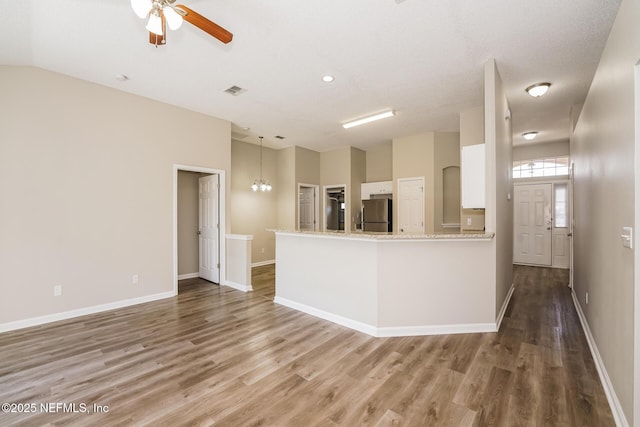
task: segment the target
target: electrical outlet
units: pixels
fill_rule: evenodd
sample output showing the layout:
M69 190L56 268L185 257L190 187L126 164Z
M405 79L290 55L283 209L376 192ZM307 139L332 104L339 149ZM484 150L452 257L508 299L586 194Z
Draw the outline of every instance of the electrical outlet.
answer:
M132 283L134 284L138 284L139 282L139 275L136 274L132 276Z
M265 252L265 248L263 248L265 247L261 248L261 253L264 254Z
M53 288L53 293L54 297L57 297L62 296L62 285L55 285Z
M467 225L472 225L472 218L468 217L466 223L467 221Z
M589 294L587 291L585 297L586 302L587 306L589 302Z

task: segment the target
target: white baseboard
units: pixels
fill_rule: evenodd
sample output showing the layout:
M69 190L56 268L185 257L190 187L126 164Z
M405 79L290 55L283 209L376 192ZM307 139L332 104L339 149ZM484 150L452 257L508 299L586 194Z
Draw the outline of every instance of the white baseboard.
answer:
M249 285L241 284L232 281L226 280L221 283L221 284L235 289L238 290L245 292L253 291L252 285L250 283Z
M514 292L515 286L516 285L512 284L506 298L505 299L496 319L496 332L499 331L500 326L505 314L509 304L511 298Z
M377 328L373 326L338 315L303 304L299 303L281 297L275 296L274 302L319 318L359 331L375 337L377 332Z
M349 328L376 337L391 337L414 336L436 335L449 334L471 333L496 332L496 325L492 323L476 324L444 325L411 326L403 327L378 327L318 309L313 307L276 296L274 302L305 313Z
M493 323L479 323L477 324L465 324L443 325L414 326L402 327L387 327L377 328L377 337L392 337L415 336L443 335L448 334L482 333L491 332L496 332L496 325Z
M583 329L603 387L615 422L617 426L628 427L629 424L625 416L619 400L616 394L607 371L587 322L586 318L578 301L575 293L572 289L571 295Z
M275 258L274 260L270 260L257 262L251 264L252 269L254 267L264 266L268 265L275 264Z
M191 273L178 275L178 280L182 280L194 278L198 278L199 277L199 273L197 272L195 273Z
M102 312L121 308L173 297L177 294L171 291L141 297L88 307L38 317L0 324L0 333L54 322L73 318Z

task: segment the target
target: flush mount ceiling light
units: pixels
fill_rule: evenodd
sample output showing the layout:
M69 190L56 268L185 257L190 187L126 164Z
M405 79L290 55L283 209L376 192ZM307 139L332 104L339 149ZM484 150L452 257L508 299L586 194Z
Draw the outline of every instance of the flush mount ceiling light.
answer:
M332 82L335 80L334 76L328 75L326 75L322 77L322 81L327 83Z
M526 92L531 96L535 98L543 96L549 89L551 85L550 83L546 82L542 83L540 83L534 84L526 88Z
M521 135L527 140L531 140L535 139L538 134L538 132L534 131L530 132L526 132Z
M391 117L395 115L395 110L389 110L383 112L372 115L355 120L347 122L341 125L346 129L351 128L357 126L375 121L386 118Z
M263 192L267 191L271 191L272 187L270 183L262 178L262 157L263 145L262 147L263 138L264 137L260 136L260 178L255 180L251 186L251 188L255 193L259 190Z

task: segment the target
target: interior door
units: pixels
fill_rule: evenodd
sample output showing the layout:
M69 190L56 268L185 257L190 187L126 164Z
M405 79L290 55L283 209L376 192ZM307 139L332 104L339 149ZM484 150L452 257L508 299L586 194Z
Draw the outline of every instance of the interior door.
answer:
M316 219L315 216L316 209L315 204L316 200L315 187L301 186L299 188L299 230L315 230Z
M210 175L199 179L199 227L198 231L199 239L199 277L215 283L219 283L220 272L219 255L219 179L218 175Z
M424 177L418 178L398 179L398 215L399 219L398 224L398 232L408 234L420 234L424 233L424 207L425 203L424 192Z
M552 234L551 197L552 184L528 184L515 186L514 210L514 263L547 266L551 266L552 262L551 240Z

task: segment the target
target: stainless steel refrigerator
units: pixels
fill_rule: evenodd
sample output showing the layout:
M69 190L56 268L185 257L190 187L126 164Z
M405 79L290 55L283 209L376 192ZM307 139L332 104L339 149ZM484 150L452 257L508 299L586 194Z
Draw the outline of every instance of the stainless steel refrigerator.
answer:
M362 200L363 208L362 227L363 231L378 232L392 232L392 199L383 199Z

